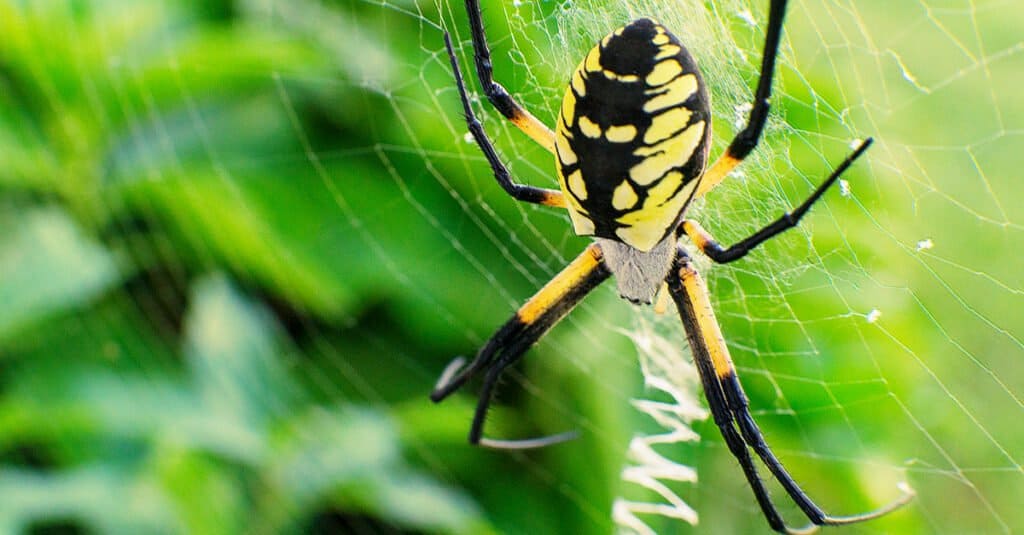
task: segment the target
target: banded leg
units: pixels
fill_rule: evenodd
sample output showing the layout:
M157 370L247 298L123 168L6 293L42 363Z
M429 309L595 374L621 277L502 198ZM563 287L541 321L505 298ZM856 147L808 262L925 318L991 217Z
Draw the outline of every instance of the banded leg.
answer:
M699 292L702 285L699 275L693 268L684 251L680 248L679 255L668 279L669 290L679 312L710 410L731 453L738 461L762 511L773 530L785 533L801 533L788 528L771 499L754 463L743 437L737 431L733 415L729 408L722 385L718 380L719 366L725 366L723 361L729 358L727 353L723 354L724 344L708 340L715 335L706 331L719 332L718 327L707 299L693 293ZM810 533L812 529L802 531Z
M707 290L700 275L692 266L684 250L680 249L678 258L668 281L671 294L677 305L712 414L723 435L730 450L739 461L761 508L772 529L785 533L807 533L816 529L813 525L802 529L788 529L770 498L746 448L751 447L789 495L814 525L837 525L850 524L877 518L895 510L909 502L914 493L905 491L901 497L886 506L867 513L848 516L829 516L806 495L770 449L749 411L749 404L741 386L709 300Z
M770 107L770 100L774 70L781 35L787 0L771 0L760 73L753 104L745 126L734 138L723 155L718 158L702 176L694 197L701 197L716 186L756 147L764 127Z
M838 179L855 160L872 144L873 140L869 138L859 145L800 206L791 212L786 213L747 238L727 248L723 248L699 223L693 220L685 220L681 229L702 252L717 263L729 263L743 257L760 244L797 225L811 207Z
M457 84L468 127L477 144L488 161L498 182L507 193L517 200L556 207L566 207L562 191L545 189L513 182L508 170L502 162L471 107L461 72L452 45L450 36L446 31L444 38L449 57Z
M469 436L469 443L495 448L514 449L542 447L574 438L575 432L524 440L496 440L483 437L483 427L486 414L492 399L492 392L502 372L509 366L517 362L528 349L567 314L593 289L611 275L603 262L601 249L593 243L579 256L521 307L511 319L502 326L477 354L472 362L465 366L462 356L453 360L442 374L430 398L435 402L441 401L458 389L474 376L482 371L486 372Z
M851 524L878 518L898 509L911 501L915 494L910 489L902 489L900 497L882 507L865 513L845 516L828 516L815 504L811 501L785 469L766 443L763 435L749 411L749 402L734 369L720 379L730 408L733 413L745 441L761 459L798 506L814 524L831 526Z
M474 59L478 77L484 92L491 104L504 116L535 141L550 152L554 153L554 134L549 128L515 101L503 86L493 80L493 71L490 53L482 20L481 12L478 0L466 0L465 5L468 14L474 50Z

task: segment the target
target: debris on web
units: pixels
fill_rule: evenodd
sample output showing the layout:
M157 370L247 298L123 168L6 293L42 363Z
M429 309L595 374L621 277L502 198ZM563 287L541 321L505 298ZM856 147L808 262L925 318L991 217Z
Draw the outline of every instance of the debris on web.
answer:
M758 27L758 22L749 9L742 9L735 15L739 18L749 26L752 27Z
M639 515L657 516L696 525L698 521L697 513L676 494L666 483L676 482L695 483L697 479L696 471L692 467L677 463L655 450L655 445L672 452L671 445L697 441L699 437L690 426L693 421L706 419L708 414L696 397L698 379L696 370L683 350L685 343L672 343L666 338L657 334L647 320L641 320L641 325L629 334L637 347L641 369L647 390L663 400L635 399L630 403L642 413L647 415L666 432L657 434L643 434L632 437L627 455L628 464L622 471L620 476L626 487L639 487L643 494L652 498L632 500L620 497L615 500L612 511L613 519L621 532L652 535L656 532Z
M844 179L839 179L839 187L840 193L842 197L849 197L851 193L850 185L848 181Z

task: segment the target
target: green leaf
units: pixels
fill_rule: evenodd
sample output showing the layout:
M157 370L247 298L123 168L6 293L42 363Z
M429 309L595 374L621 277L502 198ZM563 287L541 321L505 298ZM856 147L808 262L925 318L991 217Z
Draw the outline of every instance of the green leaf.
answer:
M389 467L401 463L396 441L396 433L385 414L363 409L341 408L333 411L314 409L289 422L275 445L268 472L269 478L282 495L299 505L309 504L340 484L362 479L372 479L385 476Z
M26 533L29 527L38 521L66 520L106 533L176 533L181 531L173 509L161 490L148 481L140 481L110 465L95 465L87 468L48 474L0 466L0 533Z
M281 435L268 471L268 483L275 491L267 496L279 510L293 509L292 518L299 518L327 504L346 511L357 511L377 517L404 528L453 533L493 533L494 529L486 522L479 507L467 495L407 466L398 449L399 436L386 414L363 408L344 407L329 411L314 409L290 422Z
M237 474L232 467L200 453L172 447L163 447L158 450L154 456L161 483L168 494L173 497L176 507L181 513L182 522L187 526L186 532L209 535L241 533L249 510L244 488L238 484Z
M239 294L223 276L215 275L201 280L195 284L192 294L192 308L185 321L186 352L202 404L213 414L236 415L240 421L261 426L269 417L286 411L285 396L293 388L277 359L275 341L278 328L266 310Z
M5 229L0 235L0 304L0 341L13 334L20 328L60 313L84 306L117 283L120 277L117 264L112 256L98 244L86 237L67 214L56 208L41 208L0 217L0 228Z

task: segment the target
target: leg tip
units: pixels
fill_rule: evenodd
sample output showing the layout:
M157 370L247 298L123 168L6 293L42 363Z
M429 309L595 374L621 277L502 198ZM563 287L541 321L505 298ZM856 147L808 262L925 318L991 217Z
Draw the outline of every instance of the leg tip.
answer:
M440 402L453 392L457 387L453 387L453 378L455 378L460 370L464 367L466 360L464 356L458 356L448 364L436 383L430 395L430 399L435 403Z
M512 440L507 440L480 438L476 444L480 446L494 449L517 450L534 449L541 448L565 442L578 438L580 432L574 430L558 434L530 439Z

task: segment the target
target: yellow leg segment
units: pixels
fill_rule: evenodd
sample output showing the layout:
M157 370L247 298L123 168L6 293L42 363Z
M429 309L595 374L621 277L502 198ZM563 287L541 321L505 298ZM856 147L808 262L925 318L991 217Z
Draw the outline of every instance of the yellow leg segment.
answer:
M563 193L557 190L544 190L544 195L540 201L541 205L553 207L566 208L567 206L566 200Z
M703 196L714 188L723 181L726 177L742 160L736 158L728 153L725 153L714 162L711 167L707 169L700 179L700 183L694 197L698 198Z
M680 276L686 293L692 304L701 335L710 355L716 375L721 379L735 374L735 370L722 333L716 320L712 306L708 297L708 290L700 275L688 261L680 272Z
M558 303L573 289L577 287L582 283L602 264L602 252L596 244L591 244L586 250L575 259L554 278L549 282L517 311L516 315L519 320L527 325L533 323L545 313Z
M690 239L693 244L703 253L708 254L709 248L721 248L712 235L707 231L696 221L691 219L688 219L683 222L683 231Z
M513 116L509 118L515 125L532 139L553 154L555 150L554 135L553 131L533 115L521 107L517 104L513 111Z

